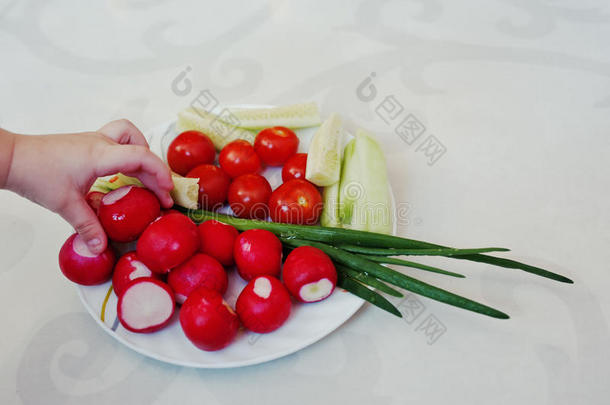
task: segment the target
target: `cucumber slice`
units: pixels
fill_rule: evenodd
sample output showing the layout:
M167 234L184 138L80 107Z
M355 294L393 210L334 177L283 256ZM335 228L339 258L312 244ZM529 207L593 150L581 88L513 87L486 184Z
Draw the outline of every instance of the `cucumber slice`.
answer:
M320 127L315 134L310 144L307 161L306 172L306 179L317 185L322 187L329 186L338 182L340 177L341 139L341 120L338 114L333 113Z
M320 220L322 226L329 227L340 227L341 223L339 219L339 182L338 182L330 186L325 187L323 190L323 198L324 204L323 209Z
M197 178L186 178L172 172L172 180L174 184L174 188L171 190L170 195L176 204L188 209L197 209L198 205L199 183Z
M385 158L382 150L373 136L362 130L358 130L355 137L346 147L341 176L339 195L340 204L339 211L339 218L344 228L380 233L391 234L393 228L391 212L391 203Z
M101 192L106 193L124 186L129 185L134 185L142 187L143 185L138 179L133 177L127 176L121 173L118 173L114 175L97 178L94 183L90 189L90 191L97 191Z
M194 178L186 178L172 172L172 179L174 186L170 194L176 204L188 209L198 209L198 196L199 188L198 179ZM106 193L126 185L133 185L143 187L143 185L137 178L128 176L118 172L116 175L108 176L96 179L90 191L98 191Z
M315 103L303 103L291 105L269 108L243 109L230 109L230 111L239 122L238 126L242 128L261 129L276 126L282 126L290 128L302 128L320 125L321 121L317 104Z
M217 150L221 150L224 146L232 141L239 139L246 140L253 145L256 134L251 131L233 126L222 121L219 116L207 112L199 109L196 112L192 107L182 111L178 114L177 127L178 132L182 132L188 130L197 130L207 135L212 141Z

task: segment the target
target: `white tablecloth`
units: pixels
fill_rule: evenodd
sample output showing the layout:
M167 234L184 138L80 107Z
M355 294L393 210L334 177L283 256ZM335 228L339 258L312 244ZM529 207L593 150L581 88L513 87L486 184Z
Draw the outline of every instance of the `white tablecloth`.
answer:
M57 216L9 192L0 192L0 299L3 324L0 335L0 404L145 404L328 403L607 404L610 364L609 329L610 191L608 156L610 152L610 8L602 1L397 1L219 2L121 1L0 1L0 126L17 132L38 133L92 130L112 119L126 116L144 130L170 118L206 90L221 103L283 104L311 100L318 102L324 115L337 111L355 126L369 128L381 138L401 215L400 234L457 246L503 245L514 249L509 256L559 272L575 280L575 285L562 284L517 271L462 261L428 260L467 275L463 280L421 273L420 278L505 310L513 318L504 322L459 310L422 298L402 302L403 321L368 305L327 338L302 351L270 363L238 369L204 371L166 365L129 351L104 333L84 311L73 286L58 272L57 253L71 228Z

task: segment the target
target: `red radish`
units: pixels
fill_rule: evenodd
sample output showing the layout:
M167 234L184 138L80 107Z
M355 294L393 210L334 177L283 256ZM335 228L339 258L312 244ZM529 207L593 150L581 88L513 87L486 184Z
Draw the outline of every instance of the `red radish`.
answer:
M243 325L248 329L257 333L266 333L271 332L279 328L289 317L291 310L291 302L289 293L281 282L274 277L266 276L260 276L250 281L242 291L239 296L236 303L236 311Z
M160 215L160 204L156 196L150 190L135 186L124 186L110 192L103 197L98 211L98 215L101 223L109 238L118 242L130 242L136 240L151 222Z
M196 290L187 298L180 311L180 323L185 334L190 341L197 347L202 350L209 351L214 351L222 349L232 342L237 334L240 323L237 315L217 291L211 290L203 287Z
M114 272L112 278L112 282L113 288L117 296L121 295L127 285L136 278L145 277L151 277L160 279L160 275L151 271L145 264L138 260L136 252L132 251L125 254L119 259L114 269Z
M160 216L164 216L170 214L182 214L181 212L175 209L164 209L166 210L161 210Z
M199 225L199 229L201 245L201 251L215 258L224 266L230 266L234 265L233 251L234 241L238 236L238 232L234 227L215 220L208 220Z
M221 294L225 293L228 283L228 278L225 270L219 262L212 257L202 253L198 253L177 267L170 271L167 281L175 294L176 302L182 304L194 290L202 286L217 291Z
M59 255L59 265L62 272L69 280L78 284L85 285L95 285L103 283L107 281L111 278L114 265L117 257L109 245L105 251L98 255L92 253L81 236L76 233L69 237L60 250Z
M184 215L176 213L170 213L159 218L149 225L138 240L136 249L138 258L151 270L158 273L166 273L172 268L177 266L185 261L193 255L198 249L200 245L198 229L191 219Z
M304 302L314 302L322 300L331 295L337 283L337 275L336 270L332 261L323 251L314 247L306 246L295 248L287 257L282 272L282 278L284 283L292 295L298 300Z
M274 234L269 231L260 229L251 229L240 234L235 241L234 250L234 258L239 274L244 280L249 281L258 276L265 275L278 277L280 273L282 254L282 245L280 241Z
M94 211L96 213L98 212L100 204L102 199L105 195L106 194L98 191L91 191L86 195L85 199L86 201L89 205Z
M169 323L173 315L175 308L174 297L173 292L168 285L157 279L150 277L142 277L134 280L126 286L124 291L119 297L117 309L117 315L121 323L127 330L138 333L150 333L159 330Z

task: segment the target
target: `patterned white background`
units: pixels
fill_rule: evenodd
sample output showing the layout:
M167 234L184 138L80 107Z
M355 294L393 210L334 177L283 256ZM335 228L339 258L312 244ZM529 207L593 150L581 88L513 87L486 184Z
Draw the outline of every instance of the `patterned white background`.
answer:
M72 0L0 0L0 125L11 130L32 133L90 130L114 118L128 117L144 130L170 118L206 87L225 103L286 103L305 100L318 100L325 114L336 110L355 124L375 130L382 139L397 200L409 206L408 219L399 230L406 235L461 246L488 244L512 247L514 256L573 277L575 286L562 285L517 272L464 262L441 262L469 276L464 281L423 274L421 278L487 302L511 314L510 321L495 321L421 299L415 304L422 316L409 324L367 306L328 338L298 353L267 364L224 371L200 371L164 365L129 351L101 331L83 309L72 286L60 275L56 262L58 249L71 230L58 217L7 192L0 192L0 302L3 325L0 341L0 404L232 404L255 400L255 404L336 403L607 404L610 369L608 275L610 259L609 171L607 161L610 150L610 9L604 1L517 0L415 1L202 2L123 0L88 2ZM392 94L447 150L433 166L416 144L408 145L373 112L381 99ZM433 344L418 324L431 315L447 329ZM356 96L356 88L372 73L377 100L365 103ZM191 91L181 96L172 91L172 81L187 68Z

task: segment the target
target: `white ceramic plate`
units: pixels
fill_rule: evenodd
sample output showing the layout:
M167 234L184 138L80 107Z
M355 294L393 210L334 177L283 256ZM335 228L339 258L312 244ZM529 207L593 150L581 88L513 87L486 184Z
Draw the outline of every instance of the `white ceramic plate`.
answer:
M184 366L202 368L225 368L246 366L266 362L295 352L319 340L336 329L353 315L363 305L363 300L339 288L327 299L318 303L306 304L295 303L289 318L281 328L269 334L257 334L244 330L240 331L235 341L225 349L214 352L201 351L191 344L183 333L178 320L178 310L168 326L162 330L151 334L140 334L129 332L121 326L116 317L117 297L113 292L106 309L106 322L102 322L100 318L101 306L111 282L91 287L78 286L79 295L86 309L101 327L105 331L124 345L146 356L168 363ZM146 134L151 144L151 149L163 157L167 147L177 135L172 121L154 128ZM229 269L229 285L225 298L230 305L234 306L237 297L246 283L239 277L234 269ZM296 131L300 139L299 152L307 152L307 148L316 128L310 128ZM274 189L281 184L281 170L277 168L267 168L264 174ZM246 108L251 106L237 106Z

